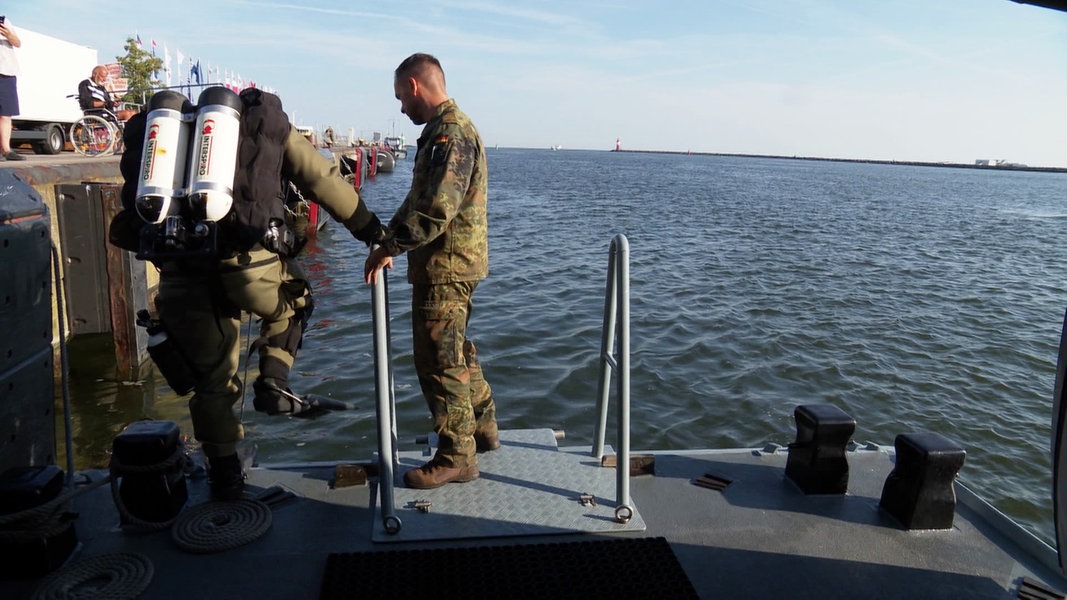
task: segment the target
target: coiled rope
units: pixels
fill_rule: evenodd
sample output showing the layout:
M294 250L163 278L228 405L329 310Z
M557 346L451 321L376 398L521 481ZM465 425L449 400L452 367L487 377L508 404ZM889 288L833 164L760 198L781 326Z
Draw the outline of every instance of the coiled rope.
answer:
M153 565L145 555L133 553L116 553L89 557L53 573L43 580L32 596L32 600L71 600L76 599L109 600L130 599L138 597L148 586L154 573Z
M180 445L165 459L161 462L149 465L126 465L119 460L116 454L112 454L109 466L112 496L121 518L123 525L128 525L148 531L164 529L174 524L175 518L157 522L144 520L130 513L122 499L119 490L119 481L124 475L137 474L163 474L168 472L187 469L191 464L191 460Z
M182 512L176 520L171 530L172 539L178 547L188 552L202 554L217 552L236 548L258 539L272 526L272 515L270 507L262 501L253 499L242 499L234 501L220 502L212 501L195 506Z

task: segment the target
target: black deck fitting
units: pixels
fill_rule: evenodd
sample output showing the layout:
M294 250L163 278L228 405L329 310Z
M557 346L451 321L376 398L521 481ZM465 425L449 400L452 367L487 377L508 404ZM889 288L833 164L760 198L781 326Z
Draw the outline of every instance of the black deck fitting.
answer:
M180 451L180 429L176 423L169 421L140 420L132 422L114 438L112 445L113 454L111 468L111 476L119 480L117 501L121 501L131 516L149 522L164 522L175 517L186 503L188 496L185 478L179 462L174 460L174 454ZM120 515L125 521L125 514L120 509Z
M794 412L797 431L796 440L789 445L789 452L785 473L806 494L844 494L847 490L849 476L845 448L855 430L856 420L836 406L828 404L799 405Z
M953 482L965 459L966 452L961 446L939 434L930 432L899 434L895 439L896 465L887 478L881 495L880 506L896 519L907 529L951 529L954 519L956 500Z
M28 512L23 520L14 517L4 532L9 534L0 538L0 551L6 558L0 562L0 581L38 578L63 565L77 545L77 537L74 528L74 519L42 521L44 515L34 515ZM57 498L63 490L64 473L54 465L40 466L12 467L0 474L0 515L8 516L37 508Z

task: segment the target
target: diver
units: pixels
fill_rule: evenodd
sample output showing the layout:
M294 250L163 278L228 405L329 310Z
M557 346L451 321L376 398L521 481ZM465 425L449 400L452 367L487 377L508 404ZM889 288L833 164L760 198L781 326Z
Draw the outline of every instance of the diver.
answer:
M241 316L246 311L261 319L260 333L249 349L258 353L259 374L253 385L255 410L274 415L307 415L320 410L345 408L343 403L291 391L287 380L313 310L311 288L295 259L298 236L286 222L285 191L290 184L324 208L357 239L369 245L384 238L384 229L353 187L343 181L334 162L325 158L290 124L277 96L251 87L238 95L223 87L206 88L195 107L177 92L156 92L145 110L130 119L123 134L127 150L121 158L123 210L111 221L109 241L153 263L160 273L154 327L166 335L175 356L156 358L157 366L177 394L194 393L188 403L195 436L207 460L210 491L216 499L238 499L244 492L244 472L236 449L245 432L233 408L244 399L243 382L238 375Z

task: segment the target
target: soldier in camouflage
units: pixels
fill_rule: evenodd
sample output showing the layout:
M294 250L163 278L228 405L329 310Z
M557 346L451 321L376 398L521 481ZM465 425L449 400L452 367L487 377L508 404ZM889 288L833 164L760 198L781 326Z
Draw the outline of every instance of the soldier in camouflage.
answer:
M482 374L474 344L465 337L472 308L472 297L479 281L488 276L487 203L487 169L484 145L472 122L447 95L443 71L436 57L418 52L403 61L395 71L394 90L403 112L417 125L426 124L418 141L411 189L388 226L390 233L364 264L367 283L375 283L381 267L391 268L393 257L408 253L408 279L412 286L413 354L418 379L432 415L439 442L434 459L404 474L406 486L425 490L449 483L470 481L478 477L477 452L496 450L500 444L491 389Z

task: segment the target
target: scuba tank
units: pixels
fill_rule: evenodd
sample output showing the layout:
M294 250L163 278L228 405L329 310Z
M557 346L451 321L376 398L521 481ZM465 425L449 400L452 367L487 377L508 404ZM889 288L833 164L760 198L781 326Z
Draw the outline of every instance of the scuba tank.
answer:
M186 159L190 129L188 121L183 117L183 113L191 112L191 105L183 94L168 90L155 93L149 101L141 165L136 194L135 207L138 214L146 223L161 224L170 216L178 215L181 211L181 204L177 199L184 195Z
M189 188L188 192L191 215L194 221L218 222L228 214L233 204L233 192L240 128L240 118L243 105L238 94L224 87L209 87L199 95L192 149L193 154L188 175Z

